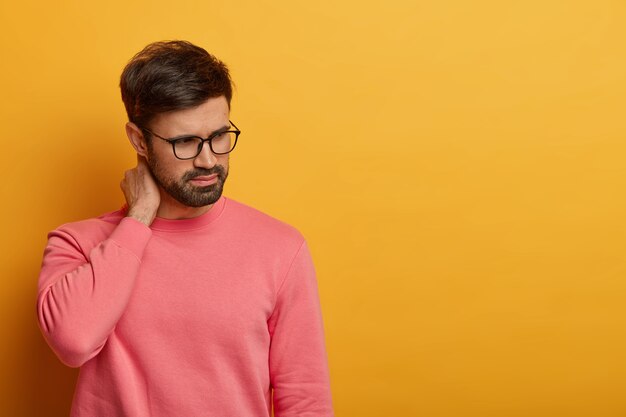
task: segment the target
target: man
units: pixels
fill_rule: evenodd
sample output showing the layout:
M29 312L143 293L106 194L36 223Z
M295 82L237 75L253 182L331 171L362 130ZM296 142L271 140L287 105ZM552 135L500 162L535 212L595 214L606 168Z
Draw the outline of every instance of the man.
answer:
M307 243L298 230L255 209L221 195L229 169L229 156L241 133L229 119L232 84L227 67L203 49L185 41L150 43L126 65L119 84L129 120L125 131L137 155L137 167L127 171L120 185L127 201L122 209L83 221L66 224L49 233L39 280L37 310L42 333L63 364L81 368L72 405L72 416L233 416L238 417L269 416L273 405L275 416L333 416L323 326L314 268Z

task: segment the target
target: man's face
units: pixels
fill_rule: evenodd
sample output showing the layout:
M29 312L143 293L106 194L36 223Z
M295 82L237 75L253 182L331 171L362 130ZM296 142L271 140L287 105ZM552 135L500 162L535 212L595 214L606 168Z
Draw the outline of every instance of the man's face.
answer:
M171 144L153 136L148 147L148 165L155 180L168 194L183 205L191 207L201 207L215 203L220 198L228 174L229 164L229 154L223 155L216 155L211 152L208 142L204 143L201 153L196 158L187 160L180 160L175 157ZM148 128L155 133L165 138L171 138L187 135L193 135L205 138L214 132L230 125L229 120L229 108L225 96L211 98L204 103L194 108L160 114L155 117ZM200 182L191 180L199 176L206 177L217 174L217 180L207 185Z

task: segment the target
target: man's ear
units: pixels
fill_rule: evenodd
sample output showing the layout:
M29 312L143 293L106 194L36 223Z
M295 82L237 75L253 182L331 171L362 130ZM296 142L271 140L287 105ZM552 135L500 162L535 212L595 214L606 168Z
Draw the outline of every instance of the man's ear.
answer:
M138 126L131 122L127 122L125 126L127 136L131 144L138 154L142 156L147 158L148 151L147 148L147 144L143 134L141 130Z

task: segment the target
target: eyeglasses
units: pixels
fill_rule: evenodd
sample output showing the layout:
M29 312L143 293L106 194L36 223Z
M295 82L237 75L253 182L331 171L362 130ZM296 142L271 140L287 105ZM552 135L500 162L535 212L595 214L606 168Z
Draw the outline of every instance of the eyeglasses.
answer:
M165 138L160 136L146 128L141 128L141 130L150 134L171 144L176 158L183 160L193 159L199 155L205 142L208 142L211 150L214 154L221 155L231 152L234 148L237 142L238 137L241 132L233 122L229 121L234 129L230 130L219 130L213 133L207 138L202 138L198 136L188 135L172 138Z

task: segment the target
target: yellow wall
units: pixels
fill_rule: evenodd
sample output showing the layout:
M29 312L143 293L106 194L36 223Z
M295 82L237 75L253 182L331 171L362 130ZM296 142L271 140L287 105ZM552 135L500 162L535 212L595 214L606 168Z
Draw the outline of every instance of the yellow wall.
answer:
M335 406L337 416L534 416L626 416L626 302L626 123L626 3L622 0L502 0L332 1L112 1L4 2L0 6L1 218L1 356L0 407L4 416L67 416L76 371L61 366L42 339L35 321L36 282L47 232L58 225L119 208L123 202L118 181L135 159L123 131L125 116L116 83L126 60L150 41L176 38L192 40L228 62L237 86L231 117L244 133L233 156L225 194L293 224L308 238L316 264L323 308Z

